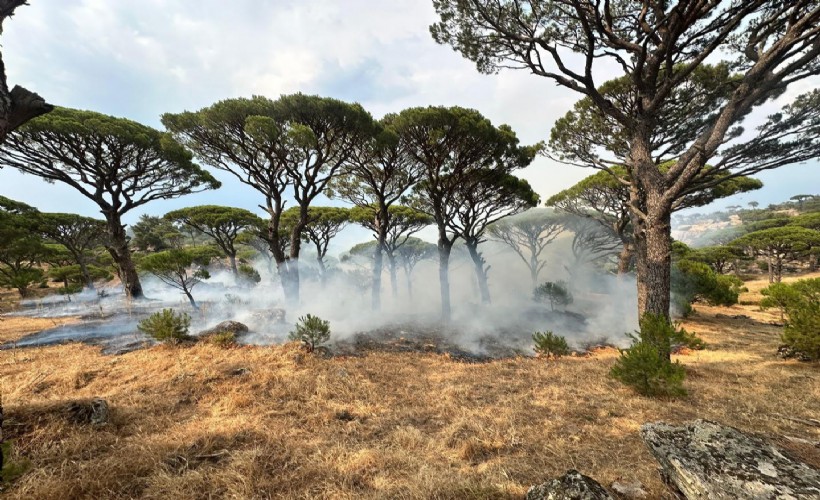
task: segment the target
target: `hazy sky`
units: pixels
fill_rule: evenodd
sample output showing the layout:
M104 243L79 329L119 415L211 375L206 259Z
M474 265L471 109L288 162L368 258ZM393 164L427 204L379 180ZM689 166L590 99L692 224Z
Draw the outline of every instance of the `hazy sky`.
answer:
M10 84L22 84L57 105L94 110L160 127L160 113L199 109L221 99L259 94L274 98L283 93L300 91L359 102L376 117L417 105L458 105L478 109L496 124L509 123L525 144L545 140L554 121L568 110L579 96L524 71L507 71L497 75L480 75L472 64L446 46L437 45L429 35L428 26L437 19L430 0L232 0L165 1L161 0L33 0L5 24L1 43ZM5 169L0 170L0 194L29 203L45 211L64 211L100 216L94 204L68 188ZM764 190L723 202L722 206L756 200L765 205L802 192L820 193L820 169L815 162L776 170L760 176L766 185ZM224 173L216 173L225 185L219 190L146 205L124 219L131 223L143 212L161 214L178 207L209 203L242 207L258 212L259 196ZM522 174L544 199L594 171L561 165L540 157ZM794 92L807 90L808 82ZM601 81L613 75L600 74Z

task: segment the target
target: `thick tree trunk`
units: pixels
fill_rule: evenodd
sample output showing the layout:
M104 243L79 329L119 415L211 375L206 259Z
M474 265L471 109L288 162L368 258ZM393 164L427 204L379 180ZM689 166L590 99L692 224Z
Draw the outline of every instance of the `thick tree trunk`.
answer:
M778 255L775 260L774 265L774 281L779 284L782 280L782 273L783 261L782 257Z
M231 255L230 254L228 255L231 271L235 278L238 277L238 270L236 260L236 256L235 254Z
M617 275L622 276L628 274L632 266L632 262L635 250L633 242L623 242L623 247L618 258Z
M474 241L468 241L466 245L474 265L474 268L478 284L481 300L483 304L491 304L491 299L488 284L487 270L485 267L485 261L477 249L478 243Z
M642 228L642 233L636 236L637 264L638 312L641 317L647 313L669 317L671 290L671 234L670 213L665 214L649 215Z
M105 213L109 235L109 240L107 248L115 263L119 270L119 274L127 297L137 299L143 297L143 291L136 268L133 262L124 225L121 222L120 215L115 212Z
M450 290L449 279L449 261L452 245L449 241L444 238L440 238L438 243L439 265L440 293L441 298L442 316L442 321L449 321L451 317Z
M381 307L381 279L383 267L383 242L379 241L374 251L374 263L372 273L371 300L371 306L373 311L379 311Z
M771 255L767 256L767 261L768 279L769 283L774 283L774 267L773 258Z
M534 290L539 286L538 280L539 276L539 265L535 249L531 249L530 263L529 263L531 282L531 290L534 294Z

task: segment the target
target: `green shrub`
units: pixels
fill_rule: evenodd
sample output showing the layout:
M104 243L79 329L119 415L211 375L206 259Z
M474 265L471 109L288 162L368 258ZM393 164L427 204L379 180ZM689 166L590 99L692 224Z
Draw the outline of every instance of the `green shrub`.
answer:
M764 298L761 302L761 308L778 307L787 318L785 327L781 338L785 345L789 347L803 358L811 360L820 359L820 278L798 280L792 284L776 283L771 285L762 291Z
M621 351L621 355L611 370L611 376L632 387L639 393L646 396L667 396L671 397L684 396L686 392L682 385L685 375L684 368L678 362L672 363L670 359L672 344L692 336L661 315L655 315L647 313L641 318L639 331L628 335L632 340L632 346Z
M240 264L237 269L238 271L239 279L245 284L249 286L253 286L257 284L261 281L261 277L258 271L255 270L251 265L245 264Z
M190 339L188 332L190 324L190 316L186 313L177 313L172 309L165 309L155 313L138 323L138 330L161 342L179 343L179 342Z
M0 470L0 481L8 483L17 479L30 469L31 465L30 461L21 457L15 461L13 446L11 441L4 441L0 446L0 453L2 453L2 470Z
M561 336L553 334L550 330L546 332L535 332L532 336L534 344L534 351L538 354L550 358L558 358L569 354L569 348L565 338Z
M232 332L226 331L224 332L220 332L207 336L205 340L209 343L216 346L225 348L233 346L236 344L236 335Z
M295 341L301 341L303 345L309 352L313 352L317 346L322 344L328 341L330 337L330 331L329 322L311 314L299 318L294 331L290 332L289 339Z
M674 262L672 269L672 298L674 306L683 316L687 316L692 310L691 306L692 302L700 300L712 305L721 305L728 306L737 304L739 293L744 290L742 281L735 276L719 274L706 264L684 259Z
M555 282L546 282L537 287L534 291L534 296L536 300L549 303L552 310L555 310L556 305L563 307L573 302L573 297L567 286L566 282L560 280Z
M647 342L639 342L634 344L628 349L621 351L621 355L611 370L611 375L623 383L632 387L640 394L651 397L666 396L672 397L683 396L686 392L682 385L685 375L684 367L677 362L672 363L663 355L657 347Z

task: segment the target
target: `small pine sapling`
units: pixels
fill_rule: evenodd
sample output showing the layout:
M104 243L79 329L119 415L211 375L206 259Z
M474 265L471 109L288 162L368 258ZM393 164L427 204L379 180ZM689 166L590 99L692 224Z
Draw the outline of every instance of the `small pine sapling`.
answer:
M289 339L293 341L300 341L304 347L309 352L313 352L316 347L328 341L330 337L330 329L329 322L311 314L299 318L294 330L290 332Z
M534 344L534 351L540 356L556 359L569 354L570 351L566 339L562 336L553 334L550 330L546 332L535 332L532 336Z
M177 313L172 309L164 309L153 314L138 323L137 329L140 331L160 342L167 342L176 344L189 339L190 316L186 313Z

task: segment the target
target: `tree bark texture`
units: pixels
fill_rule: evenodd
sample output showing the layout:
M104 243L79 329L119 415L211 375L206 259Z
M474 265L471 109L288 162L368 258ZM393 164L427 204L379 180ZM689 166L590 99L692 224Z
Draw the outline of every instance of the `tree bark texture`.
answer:
M125 228L120 219L119 213L105 213L109 235L109 240L107 244L107 249L112 257L119 270L120 277L127 297L136 299L144 297L143 291L136 268L132 259Z

